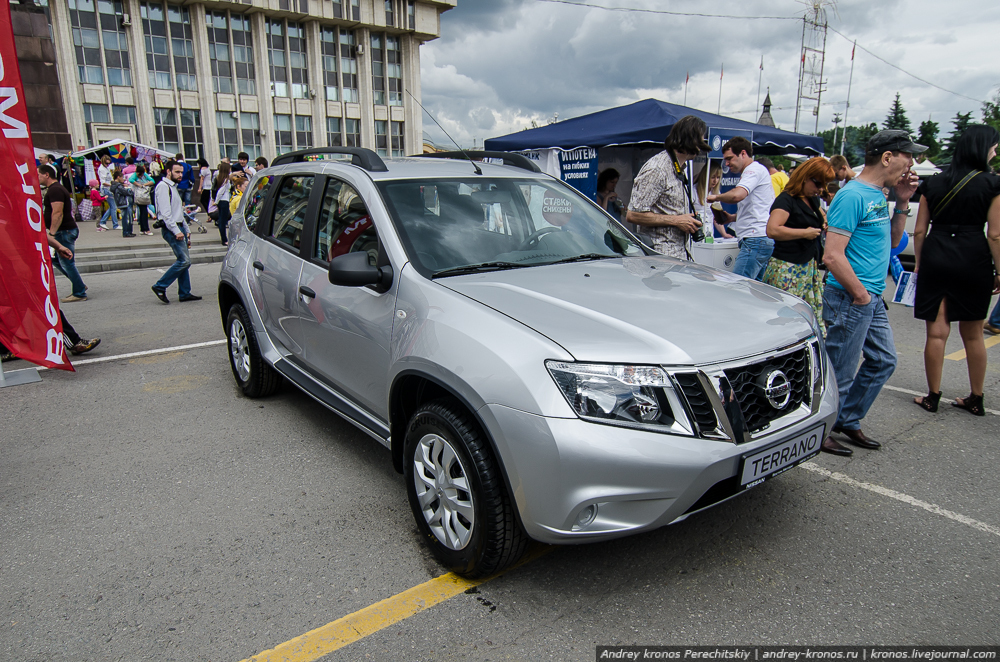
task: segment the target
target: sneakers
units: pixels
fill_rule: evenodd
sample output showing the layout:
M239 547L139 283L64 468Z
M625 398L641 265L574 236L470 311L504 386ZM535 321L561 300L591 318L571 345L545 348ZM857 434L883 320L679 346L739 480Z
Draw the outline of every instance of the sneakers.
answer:
M147 231L142 233L143 235L152 236L154 233L151 231Z
M82 340L75 345L69 348L69 350L72 354L77 355L85 353L93 349L99 345L101 341L100 337L89 340Z
M187 296L178 298L182 302L191 301L197 301L202 300L201 296L191 294Z
M67 296L60 299L60 302L65 303L80 301L87 301L87 296L79 297L71 294Z
M984 330L992 335L996 335L1000 334L1000 328L997 327L987 322L984 325Z
M169 304L170 302L166 295L165 290L158 289L155 285L151 287L151 289L158 299L165 304Z

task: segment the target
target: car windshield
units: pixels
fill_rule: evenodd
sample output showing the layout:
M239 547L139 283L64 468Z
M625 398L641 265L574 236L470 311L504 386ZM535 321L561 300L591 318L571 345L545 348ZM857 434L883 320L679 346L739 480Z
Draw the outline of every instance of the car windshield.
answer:
M630 234L573 189L555 180L479 177L466 178L381 181L379 186L412 263L425 277L442 277L480 271L525 267L572 261L643 255L644 251Z

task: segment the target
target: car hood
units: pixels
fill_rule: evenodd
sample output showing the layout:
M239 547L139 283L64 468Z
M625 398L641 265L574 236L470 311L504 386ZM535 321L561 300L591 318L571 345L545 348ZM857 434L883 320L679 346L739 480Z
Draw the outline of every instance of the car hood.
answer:
M770 286L701 265L660 256L648 256L543 266L442 278L436 282L516 320L556 342L581 361L644 363L667 365L701 364L735 359L789 345L813 334L810 309L804 302Z

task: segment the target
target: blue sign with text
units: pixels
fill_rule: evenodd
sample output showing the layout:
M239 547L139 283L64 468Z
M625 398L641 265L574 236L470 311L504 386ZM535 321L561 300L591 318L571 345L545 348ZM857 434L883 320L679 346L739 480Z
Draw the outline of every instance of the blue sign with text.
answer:
M595 200L597 191L598 165L598 158L597 149L591 148L582 148L566 152L560 152L560 167L561 179L575 188L585 196Z

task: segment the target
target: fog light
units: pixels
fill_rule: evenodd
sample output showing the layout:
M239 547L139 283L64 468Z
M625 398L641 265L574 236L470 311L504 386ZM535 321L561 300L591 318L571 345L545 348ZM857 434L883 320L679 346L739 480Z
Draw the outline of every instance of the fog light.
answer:
M576 523L571 527L574 531L583 529L591 524L597 516L598 508L596 504L592 504L581 510L576 519Z

